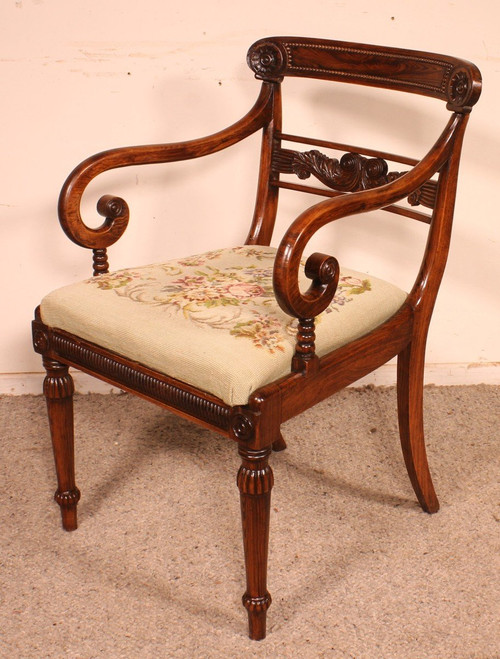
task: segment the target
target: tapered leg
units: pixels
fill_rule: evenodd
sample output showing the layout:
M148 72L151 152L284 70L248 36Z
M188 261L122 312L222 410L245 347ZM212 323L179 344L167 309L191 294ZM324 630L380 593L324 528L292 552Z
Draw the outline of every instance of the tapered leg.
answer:
M45 378L43 388L46 399L53 449L58 485L54 498L59 505L61 510L63 528L68 531L76 530L77 526L77 505L81 495L75 484L74 455L73 405L74 383L67 366L56 361L44 358L44 364L47 374Z
M267 571L271 491L273 484L273 473L268 461L271 447L256 451L248 449L240 445L239 452L242 458L242 463L238 473L237 482L240 492L247 587L242 599L243 603L248 612L249 624L249 635L252 640L260 640L266 637L266 613L271 603L271 597L267 589Z
M439 502L436 495L428 465L424 438L423 407L424 346L414 342L406 347L398 356L397 389L399 427L401 443L406 467L413 487L419 502L424 511L431 513L437 512L439 508Z

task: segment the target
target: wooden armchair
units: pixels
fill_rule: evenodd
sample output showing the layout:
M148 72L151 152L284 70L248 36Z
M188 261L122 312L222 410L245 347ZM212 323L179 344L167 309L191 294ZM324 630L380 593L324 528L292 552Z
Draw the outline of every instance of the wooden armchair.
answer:
M121 148L103 152L84 161L69 175L60 195L59 218L70 240L93 251L94 277L49 293L38 307L33 325L34 348L42 355L46 374L44 383L58 482L55 498L61 509L63 528L75 530L80 493L75 483L72 398L74 389L68 367L75 367L218 432L236 444L242 460L236 481L240 491L247 584L243 602L249 617L249 635L253 640L266 637L266 613L272 601L266 584L270 507L273 473L268 461L271 451L287 448L280 431L281 424L397 356L398 360L397 394L400 436L406 468L421 507L430 514L439 508L428 467L423 432L422 403L424 356L427 331L445 265L450 238L462 141L470 111L480 96L481 76L475 65L452 57L415 51L324 40L278 37L258 41L249 49L248 64L262 84L256 103L241 120L216 134L189 142ZM233 145L260 129L263 133L256 205L248 236L242 245L164 263L108 273L107 249L123 235L130 216L125 200L107 195L98 200L97 210L105 219L100 228L89 228L80 216L80 199L89 182L104 171L139 164L163 163L202 157ZM447 122L440 137L421 160L282 132L281 83L288 76L315 78L341 83L352 83L430 96L446 102ZM321 227L339 218L380 209L428 224L428 238L420 269L409 293L372 276L341 268L333 256L317 253L304 257L309 240ZM327 197L293 220L276 249L271 247L280 188ZM318 147L344 154L338 159L321 153ZM387 161L402 163L404 171L391 171ZM302 179L318 178L316 186L298 182ZM315 148L301 152L292 147L305 144Z

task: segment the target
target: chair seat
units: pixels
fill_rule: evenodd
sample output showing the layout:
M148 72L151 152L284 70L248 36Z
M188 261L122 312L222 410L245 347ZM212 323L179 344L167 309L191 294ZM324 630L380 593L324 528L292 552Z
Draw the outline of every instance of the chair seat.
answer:
M42 321L49 326L64 330L114 352L215 395L231 406L246 404L251 392L289 373L294 350L297 320L282 312L274 297L272 279L276 249L262 246L244 246L217 250L192 257L108 273L58 289L45 297L41 304ZM406 300L406 293L392 284L365 274L342 268L337 293L331 305L316 320L316 353L321 356L369 332L394 314ZM311 283L304 277L304 290Z

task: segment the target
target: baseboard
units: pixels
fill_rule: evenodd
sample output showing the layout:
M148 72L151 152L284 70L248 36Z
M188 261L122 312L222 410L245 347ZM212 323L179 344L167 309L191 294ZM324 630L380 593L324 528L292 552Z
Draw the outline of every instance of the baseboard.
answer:
M42 393L44 373L31 373L0 374L0 395L37 395ZM111 386L111 385L87 374L70 369L75 385L75 391L80 394L97 393L103 394L116 393L120 393L119 389Z
M426 364L424 380L426 385L449 386L487 384L492 385L500 385L500 361L484 363L459 363L437 364ZM383 366L356 382L352 386L371 384L378 386L390 386L396 384L396 364L389 363Z
M500 362L488 362L490 363L452 364L426 364L425 383L438 386L453 385L472 385L481 384L500 385ZM41 393L44 373L11 373L9 374L0 374L0 395L36 395ZM120 393L119 389L86 374L76 371L72 371L76 391L81 394L94 393L106 394L113 393ZM352 386L372 385L379 386L390 386L396 384L396 364L387 364L353 384Z

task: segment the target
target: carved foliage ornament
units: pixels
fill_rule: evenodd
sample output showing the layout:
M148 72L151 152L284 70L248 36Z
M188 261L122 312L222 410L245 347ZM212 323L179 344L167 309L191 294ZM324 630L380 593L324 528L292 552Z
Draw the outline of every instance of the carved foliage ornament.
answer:
M387 162L381 158L366 158L357 153L346 153L339 159L331 158L316 150L301 152L279 148L273 155L273 167L276 172L295 174L301 179L306 179L313 175L325 185L331 188L343 192L355 192L373 188L390 183L405 173L395 171L389 172ZM431 180L409 196L408 200L411 205L422 205L430 208L434 207L436 197L437 183Z
M305 178L311 173L315 173L319 180L328 185L334 183L336 188L343 191L350 191L371 188L386 182L387 164L383 159L377 158L367 159L356 153L345 153L340 160L329 158L317 151L311 151L299 155L298 160L308 161L310 168L307 174L303 176L296 172L299 178ZM301 170L300 166L295 162L295 169Z
M387 162L381 158L366 158L356 153L346 153L340 159L330 158L319 151L315 150L304 152L281 150L275 160L275 165L279 171L286 173L294 173L301 179L306 179L313 175L326 185L334 189L346 192L367 189L383 185L400 174L396 172L388 174Z

